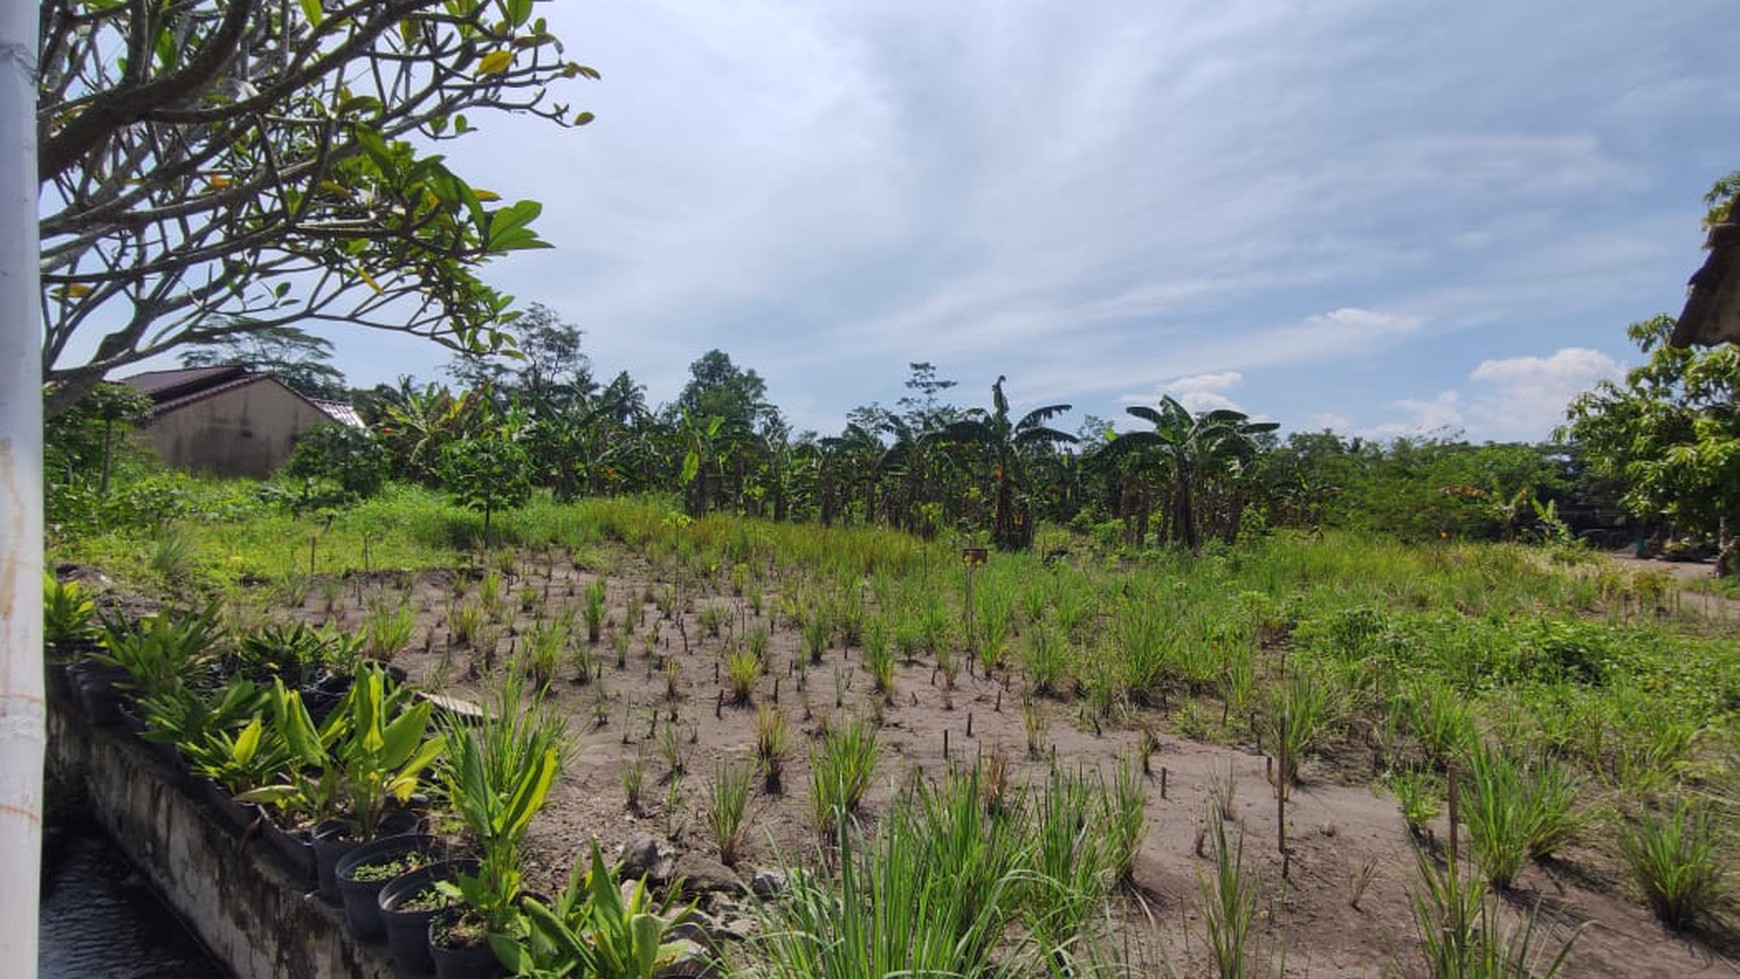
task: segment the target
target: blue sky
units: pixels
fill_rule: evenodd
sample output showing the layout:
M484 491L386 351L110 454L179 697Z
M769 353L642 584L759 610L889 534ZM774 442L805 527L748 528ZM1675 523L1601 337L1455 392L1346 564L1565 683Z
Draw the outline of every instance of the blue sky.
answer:
M598 113L592 126L564 132L528 119L472 115L484 132L444 148L474 184L546 204L540 230L557 248L495 262L486 275L523 302L540 301L581 326L599 374L628 369L658 402L675 396L691 361L713 346L759 371L796 427L836 431L851 406L899 398L908 361L934 361L964 404L983 404L998 373L1017 406L1062 400L1105 418L1170 391L1195 409L1231 405L1286 425L1380 436L1427 432L1496 440L1546 437L1571 394L1637 360L1624 325L1678 307L1700 257L1702 192L1739 163L1740 71L1724 44L1732 0L1636 3L1343 0L1224 0L1220 2L648 2L559 0L541 7L572 56L601 70L603 81L570 83L558 98ZM353 383L438 374L444 352L394 337L347 334L338 355Z

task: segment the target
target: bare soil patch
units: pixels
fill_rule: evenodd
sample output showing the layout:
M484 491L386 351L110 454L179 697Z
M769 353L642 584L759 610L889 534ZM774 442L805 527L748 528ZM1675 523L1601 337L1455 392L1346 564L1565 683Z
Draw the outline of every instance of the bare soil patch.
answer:
M1191 741L1175 734L1175 711L1157 707L1135 711L1117 727L1095 727L1083 705L1067 697L1037 700L1043 732L1030 756L1019 676L961 672L951 692L930 660L901 663L891 698L875 694L859 648L832 646L811 666L796 628L774 616L778 595L770 589L758 613L723 581L683 582L669 618L656 600L680 583L661 580L639 556L615 550L607 558L607 623L599 643L586 643L581 596L601 575L567 560L524 554L502 584L503 602L513 613L488 651L452 642L452 608L477 598L482 581L450 570L348 579L338 597L313 589L298 614L359 628L370 602L408 595L419 626L411 648L394 660L413 680L452 696L482 699L482 676L510 661L537 616L575 610L579 644L593 660L585 683L568 663L547 694L568 723L577 750L530 834L535 888L556 889L590 837L610 851L649 833L678 850L718 855L701 817L706 783L721 762L751 763L756 705L778 706L789 718L794 743L780 796L755 792L740 874L818 855L808 807L809 747L825 725L850 717L880 718L882 754L868 802L868 819L885 809L903 781L1001 753L1011 763L1017 785L1040 779L1052 762L1111 774L1121 760L1137 758L1144 728L1161 733L1148 784L1147 835L1135 863L1135 887L1115 911L1141 942L1159 941L1181 975L1204 975L1198 874L1208 869L1200 836L1210 806L1231 787L1233 812L1245 835L1245 862L1261 879L1260 927L1267 947L1286 950L1287 975L1322 977L1417 974L1408 890L1415 876L1413 846L1395 803L1377 787L1357 745L1307 763L1285 811L1289 848L1286 880L1277 848L1277 810L1266 759L1254 749ZM1530 866L1509 901L1524 912L1538 901L1556 938L1584 926L1565 975L1580 977L1688 977L1740 975L1734 964L1695 939L1666 932L1630 894L1620 866L1591 849L1576 849L1551 866ZM755 628L769 629L768 665L748 705L730 704L722 661L728 648ZM638 757L646 767L645 798L638 814L625 805L622 774ZM672 783L658 732L671 724L686 773ZM729 612L717 635L703 627L703 612L712 605ZM614 636L639 615L620 666ZM1442 841L1449 830L1441 818L1433 833Z

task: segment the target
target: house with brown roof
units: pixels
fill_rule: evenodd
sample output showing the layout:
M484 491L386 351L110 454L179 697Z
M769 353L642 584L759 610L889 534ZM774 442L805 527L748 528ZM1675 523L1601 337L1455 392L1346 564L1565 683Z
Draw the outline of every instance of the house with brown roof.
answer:
M155 409L141 432L168 466L223 476L265 478L286 461L299 437L321 424L363 425L349 404L308 398L269 374L252 373L246 367L233 365L145 372L119 380L151 398Z

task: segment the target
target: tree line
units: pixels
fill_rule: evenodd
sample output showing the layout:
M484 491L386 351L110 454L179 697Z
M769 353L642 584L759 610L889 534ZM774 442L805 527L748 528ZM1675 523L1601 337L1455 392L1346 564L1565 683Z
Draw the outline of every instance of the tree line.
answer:
M961 531L1005 550L1030 546L1039 523L1067 525L1109 546L1199 548L1272 527L1358 529L1414 540L1588 537L1608 546L1631 541L1657 507L1599 450L1621 440L1580 422L1555 444L1475 444L1452 438L1403 438L1382 442L1325 431L1281 433L1279 424L1230 410L1191 411L1173 397L1125 409L1137 426L1127 432L1092 414L1073 432L1052 425L1072 405L1052 403L1016 415L1001 376L980 405L958 404L959 385L930 363L912 363L898 402L854 407L837 433L794 431L757 372L715 349L695 360L676 399L656 407L627 371L601 381L582 348L582 331L549 308L534 304L520 323L519 354L463 353L447 367L448 380L346 389L326 341L291 329L252 330L248 342L194 348L183 355L186 364L244 363L321 398L348 394L369 426L360 432L335 426L306 436L282 474L297 506L331 506L376 493L389 479L441 487L488 518L542 490L561 500L594 495L677 493L690 516L725 511L773 519L890 526L923 536ZM115 426L137 403L101 387L84 408L54 420L50 441L61 459L50 481L90 486L104 468ZM1687 506L1653 522L1704 533L1703 511ZM1610 420L1614 413L1580 402L1581 414Z

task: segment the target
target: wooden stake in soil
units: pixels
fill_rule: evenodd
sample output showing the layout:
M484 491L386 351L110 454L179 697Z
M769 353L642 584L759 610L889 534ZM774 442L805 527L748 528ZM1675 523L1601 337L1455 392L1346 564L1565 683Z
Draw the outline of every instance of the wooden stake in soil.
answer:
M1278 851L1282 857L1282 878L1287 879L1290 866L1289 854L1286 839L1286 821L1285 806L1289 777L1287 746L1287 716L1283 712L1278 719L1277 751L1280 759L1275 779L1275 790L1277 806L1277 839Z
M1167 799L1168 770L1163 765L1160 771L1160 796L1163 800Z
M946 727L942 732L943 736L943 749L942 754L945 761L949 759L950 751L950 738L949 731Z
M966 735L969 739L973 737L973 716L971 712L968 712L966 719Z
M1451 867L1454 872L1457 861L1459 826L1459 799L1460 793L1457 766L1453 760L1447 767L1448 773L1448 804L1449 826L1448 854Z

